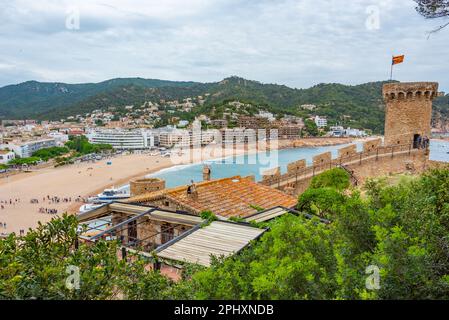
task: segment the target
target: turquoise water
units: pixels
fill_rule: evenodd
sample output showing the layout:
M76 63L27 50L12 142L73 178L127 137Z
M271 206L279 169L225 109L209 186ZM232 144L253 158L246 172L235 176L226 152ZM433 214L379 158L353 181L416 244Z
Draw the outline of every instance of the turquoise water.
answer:
M440 161L449 162L449 141L440 141L432 140L430 144L430 159Z
M197 164L178 166L162 170L155 174L150 175L150 177L157 177L165 180L168 188L182 185L189 184L192 180L196 182L202 181L202 168L206 162L211 168L212 178L215 179L238 175L243 176L254 175L257 181L261 180L261 172L280 165L282 173L286 172L287 164L300 159L306 159L307 163L311 164L313 156L324 152L331 151L334 158L337 156L337 150L345 145L323 147L303 148L278 150L270 154L262 152L256 155L248 156L239 156L223 160L207 161ZM430 157L433 160L445 161L449 162L449 142L432 141L430 147L431 150ZM362 143L357 143L358 152L362 150Z

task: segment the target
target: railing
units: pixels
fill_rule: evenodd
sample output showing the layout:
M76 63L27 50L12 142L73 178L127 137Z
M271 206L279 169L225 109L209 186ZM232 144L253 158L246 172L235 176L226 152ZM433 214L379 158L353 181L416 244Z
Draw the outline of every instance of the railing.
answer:
M340 169L341 168L346 171L349 175L351 180L351 183L355 186L359 185L358 184L358 180L356 176L354 175L354 171L349 168L345 165L340 165Z
M294 172L288 172L278 176L274 176L270 178L266 178L259 183L261 184L277 188L279 188L287 184L297 182L303 179L310 178L325 171L333 168L356 164L361 165L365 160L374 159L377 161L381 158L389 157L393 158L397 155L408 154L409 156L412 152L421 151L428 151L425 149L413 149L411 144L403 144L405 145L382 146L376 149L370 151L351 154L347 156L339 157L330 161L319 164L312 165Z

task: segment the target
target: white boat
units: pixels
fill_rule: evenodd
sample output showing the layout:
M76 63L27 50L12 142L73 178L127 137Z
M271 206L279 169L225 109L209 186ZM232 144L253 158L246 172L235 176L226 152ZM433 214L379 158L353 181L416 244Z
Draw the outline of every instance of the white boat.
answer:
M89 202L105 203L127 199L130 197L130 193L128 189L123 187L121 188L117 188L105 189L102 193L97 195L96 197L90 198L89 197Z
M94 203L83 204L79 209L79 214L87 212L95 209L105 204L99 203L96 204Z
M106 202L115 201L126 199L130 197L130 195L129 191L125 189L120 189L113 188L109 189L105 189L102 194L98 194L98 201L102 202Z

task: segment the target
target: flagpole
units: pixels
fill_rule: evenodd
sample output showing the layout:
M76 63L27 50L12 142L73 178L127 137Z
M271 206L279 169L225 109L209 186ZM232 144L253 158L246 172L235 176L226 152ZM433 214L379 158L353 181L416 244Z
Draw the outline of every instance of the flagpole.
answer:
M392 56L391 66L390 77L390 81L392 81L393 67L393 62L394 56Z

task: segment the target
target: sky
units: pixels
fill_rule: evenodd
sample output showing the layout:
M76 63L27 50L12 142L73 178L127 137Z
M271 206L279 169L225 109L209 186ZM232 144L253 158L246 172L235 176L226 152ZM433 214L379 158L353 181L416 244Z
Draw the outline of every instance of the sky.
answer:
M390 75L391 55L405 54L405 63L395 66L393 78L400 81L439 81L441 91L449 92L449 27L429 37L427 32L442 24L443 21L425 19L416 13L414 0L180 0L0 0L0 86L19 83L30 80L72 83L98 82L117 77L137 77L174 80L214 82L233 75L266 83L276 83L298 88L306 88L316 84L333 82L353 85L373 81L387 80Z

